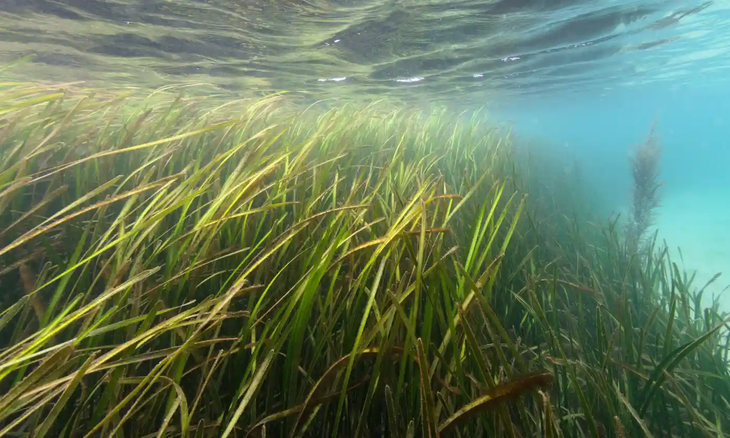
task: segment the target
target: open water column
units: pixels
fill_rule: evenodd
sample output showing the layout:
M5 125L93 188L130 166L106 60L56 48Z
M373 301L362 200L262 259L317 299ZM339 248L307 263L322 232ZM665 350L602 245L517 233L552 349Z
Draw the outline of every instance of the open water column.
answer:
M723 28L728 11L716 7L692 19L684 19L673 28L675 43L626 56L625 64L608 66L591 72L596 78L609 77L613 68L631 72L588 90L571 90L535 99L521 100L503 104L501 113L515 121L518 132L530 138L538 137L555 148L579 160L584 176L592 181L604 217L631 216L633 147L646 141L655 125L656 140L661 146L659 204L656 209L650 232L657 231L659 241L665 240L675 263L694 276L693 285L699 289L711 282L703 296L704 304L709 305L716 296L724 309L730 309L730 294L726 290L730 283L730 182L727 170L730 160L728 141L730 137L730 83L727 78L729 40L715 31L715 24ZM628 44L623 50L634 53L639 49Z

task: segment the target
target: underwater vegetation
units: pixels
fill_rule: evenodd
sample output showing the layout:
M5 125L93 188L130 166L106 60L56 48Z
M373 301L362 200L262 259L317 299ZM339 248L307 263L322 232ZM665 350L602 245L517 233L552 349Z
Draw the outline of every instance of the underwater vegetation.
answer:
M146 95L4 82L0 96L0 436L27 437L498 437L720 437L730 426L727 318L716 306L700 308L700 293L653 239L639 258L616 222L594 225L580 210L578 191L559 190L545 163L523 164L514 153L514 136L485 124L483 118L371 106L293 111L282 95L215 105L205 100L186 98L171 88Z
M645 243L646 234L648 229L653 223L655 210L660 204L660 198L659 189L662 185L658 181L662 149L655 132L656 128L656 123L652 128L648 137L644 142L635 146L631 160L631 166L633 181L633 201L631 205L630 217L627 226L627 241L632 245L628 248L634 252L638 252Z

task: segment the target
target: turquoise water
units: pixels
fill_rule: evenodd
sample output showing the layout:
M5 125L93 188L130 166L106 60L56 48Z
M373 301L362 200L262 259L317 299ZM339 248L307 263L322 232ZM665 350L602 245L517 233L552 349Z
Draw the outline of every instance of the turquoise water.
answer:
M656 225L672 248L681 247L686 268L697 271L699 283L723 269L730 274L730 175L730 1L630 1L526 0L501 1L451 0L260 0L252 1L208 0L4 0L0 5L0 63L35 54L35 63L24 65L19 74L24 79L70 82L82 80L101 87L131 86L148 87L183 82L230 96L260 95L289 89L308 100L329 98L357 100L387 98L415 105L445 104L459 111L485 106L494 119L513 122L520 136L548 145L559 155L573 155L594 187L595 200L606 217L627 211L631 189L627 159L632 145L643 141L656 121L664 149L662 162L663 198ZM730 280L726 274L713 289L719 293Z
M697 275L694 285L701 287L716 274L724 272L708 290L719 295L730 283L730 133L730 80L718 80L709 86L712 75L703 73L701 67L697 65L696 83L690 82L675 87L670 82L618 89L600 96L588 94L563 99L557 96L547 97L527 108L516 105L502 110L514 120L518 133L550 142L550 148L576 156L602 207L605 217L617 213L627 214L631 193L631 182L628 158L632 145L645 141L655 121L663 148L661 168L662 204L658 210L655 226L661 239L666 239L678 264ZM726 291L721 300L725 309L730 309L730 297Z

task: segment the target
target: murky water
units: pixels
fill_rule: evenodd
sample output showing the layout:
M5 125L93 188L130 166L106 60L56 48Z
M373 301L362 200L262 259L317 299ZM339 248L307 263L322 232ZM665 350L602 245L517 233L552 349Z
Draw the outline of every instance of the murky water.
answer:
M703 71L718 70L718 78L727 74L730 27L727 1L678 1L480 0L241 0L3 0L0 6L0 62L5 63L30 54L37 55L36 64L22 70L24 77L62 81L84 80L107 86L118 84L156 86L172 82L205 83L242 95L284 90L304 92L315 98L338 96L387 96L407 99L483 101L488 97L568 90L603 89L649 81L671 80L674 85L691 79L697 61L703 61Z

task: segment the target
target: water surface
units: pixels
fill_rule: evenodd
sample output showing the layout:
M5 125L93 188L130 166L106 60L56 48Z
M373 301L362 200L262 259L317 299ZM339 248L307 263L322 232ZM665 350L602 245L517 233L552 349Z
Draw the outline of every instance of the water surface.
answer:
M24 76L58 81L85 80L106 86L123 85L156 86L173 82L210 83L220 90L246 95L284 90L305 92L314 98L337 97L386 97L429 102L485 103L490 100L551 93L597 91L664 81L676 86L693 80L698 67L715 82L728 75L730 30L727 0L595 1L565 0L243 0L4 0L0 6L0 62L36 53L37 63L23 72Z

